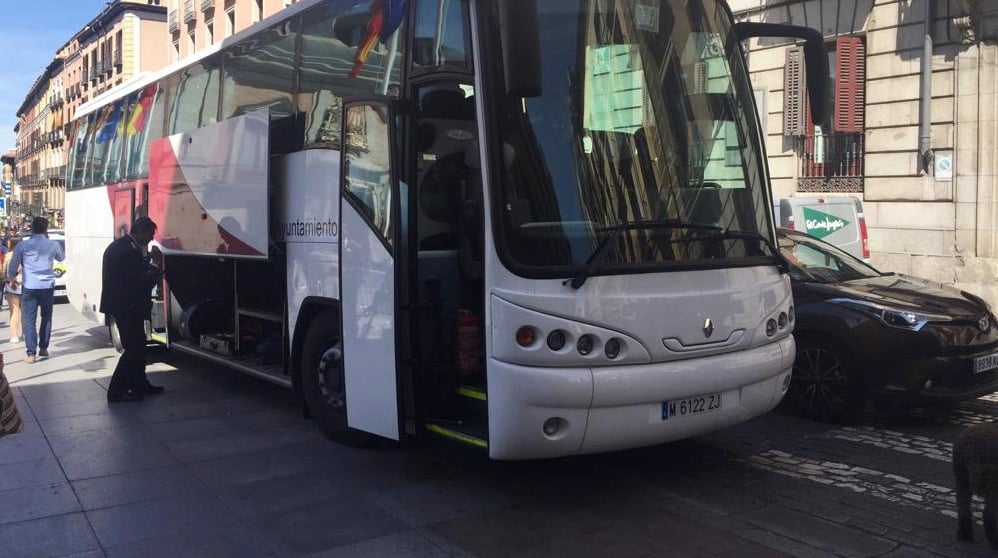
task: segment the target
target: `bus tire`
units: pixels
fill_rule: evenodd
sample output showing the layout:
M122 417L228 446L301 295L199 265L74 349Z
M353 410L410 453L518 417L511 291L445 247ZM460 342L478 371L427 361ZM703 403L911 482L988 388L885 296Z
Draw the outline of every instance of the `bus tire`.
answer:
M120 333L116 321L113 317L109 317L108 322L109 332L111 344L118 353L123 353L124 349L121 339Z
M301 363L301 379L302 393L309 412L327 437L339 443L353 447L360 447L372 442L372 435L347 427L347 419L345 381L342 341L338 316L334 312L324 311L315 318L310 325L304 340Z

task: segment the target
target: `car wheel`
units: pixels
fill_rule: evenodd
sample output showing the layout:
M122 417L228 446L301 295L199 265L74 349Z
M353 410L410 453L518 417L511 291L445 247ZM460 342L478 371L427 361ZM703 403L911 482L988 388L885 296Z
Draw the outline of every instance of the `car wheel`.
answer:
M795 406L805 415L813 419L825 421L834 421L841 420L861 410L867 401L868 394L853 357L844 349L834 343L807 337L797 339L797 353L793 369L789 395Z
M305 337L301 363L301 386L304 399L310 413L326 436L335 441L353 447L364 446L373 440L372 435L347 427L347 421L344 361L342 339L340 333L340 324L337 314L328 311L322 313L311 323Z

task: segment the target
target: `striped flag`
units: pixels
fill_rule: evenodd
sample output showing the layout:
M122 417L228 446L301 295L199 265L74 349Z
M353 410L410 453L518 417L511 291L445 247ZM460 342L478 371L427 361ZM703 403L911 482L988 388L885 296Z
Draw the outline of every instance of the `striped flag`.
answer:
M133 135L137 134L143 130L148 119L158 88L156 84L151 84L142 91L128 118L125 130L126 135Z
M370 52L378 41L386 43L401 24L404 14L405 0L373 0L371 4L371 15L367 25L367 32L360 44L355 55L353 67L349 73L349 77L355 77L359 74L365 63Z

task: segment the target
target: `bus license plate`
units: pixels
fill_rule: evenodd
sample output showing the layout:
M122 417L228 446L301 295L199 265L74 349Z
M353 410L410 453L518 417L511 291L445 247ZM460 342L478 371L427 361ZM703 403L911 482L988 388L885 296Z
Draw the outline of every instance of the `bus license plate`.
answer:
M662 420L667 420L671 418L705 413L718 410L721 406L721 393L719 392L678 400L662 402Z
M985 372L993 369L998 368L998 353L973 359L973 373L975 374Z

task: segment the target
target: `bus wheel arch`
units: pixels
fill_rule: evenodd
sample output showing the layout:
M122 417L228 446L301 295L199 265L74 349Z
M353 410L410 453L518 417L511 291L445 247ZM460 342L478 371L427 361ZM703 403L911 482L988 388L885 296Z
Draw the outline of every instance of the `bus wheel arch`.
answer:
M301 340L299 372L299 382L303 400L309 414L317 423L325 435L336 442L355 447L367 445L373 439L371 435L354 429L347 426L346 399L340 313L327 307L319 310L308 322L303 335L298 336Z

